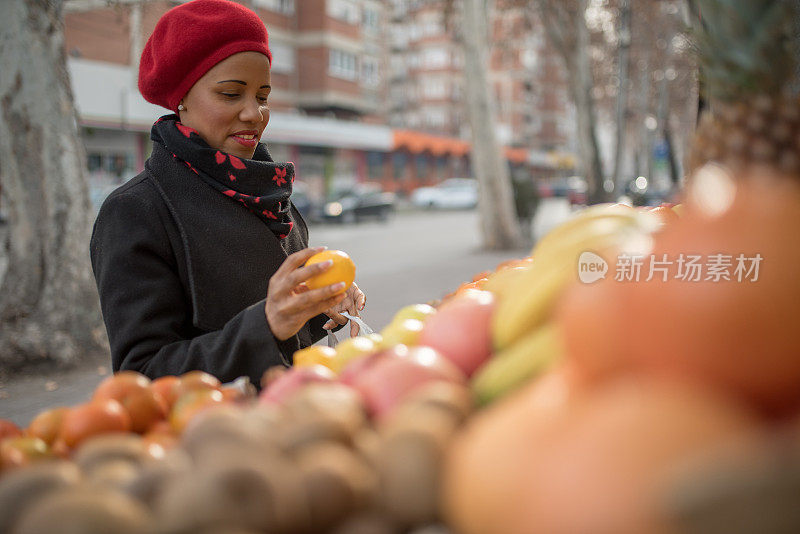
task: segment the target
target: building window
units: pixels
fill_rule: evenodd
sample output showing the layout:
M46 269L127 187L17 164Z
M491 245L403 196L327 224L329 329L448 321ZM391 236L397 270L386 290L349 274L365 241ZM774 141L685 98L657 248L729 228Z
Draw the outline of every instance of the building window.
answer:
M421 62L424 67L428 69L433 69L444 68L448 66L450 62L449 54L446 48L435 47L437 48L428 48L423 50L422 55Z
M393 175L394 179L398 181L403 180L406 175L407 171L408 157L405 152L395 152L392 157Z
M328 73L333 76L348 80L354 81L358 79L358 69L356 55L336 49L331 49L329 57L329 66Z
M425 97L431 99L442 99L447 97L447 86L444 80L440 79L436 79L424 78L423 83L422 92Z
M294 71L296 62L295 49L287 44L274 41L270 43L270 49L272 56L271 71L275 73L290 73Z
M355 2L351 0L329 0L326 5L327 9L326 9L328 16L349 24L356 25L361 24L361 13L359 5Z
M448 115L445 109L434 107L426 107L424 111L425 119L425 125L429 127L438 128L443 128L447 123Z
M383 178L384 172L384 153L380 152L370 151L367 154L368 177L372 180L379 180Z
M254 0L254 5L258 7L262 8L285 15L294 15L295 11L295 0Z
M379 62L378 58L366 56L361 59L361 80L364 85L371 88L375 88L379 86L380 82Z
M379 14L376 10L368 8L364 8L363 15L363 27L367 32L372 33L377 33L379 30Z

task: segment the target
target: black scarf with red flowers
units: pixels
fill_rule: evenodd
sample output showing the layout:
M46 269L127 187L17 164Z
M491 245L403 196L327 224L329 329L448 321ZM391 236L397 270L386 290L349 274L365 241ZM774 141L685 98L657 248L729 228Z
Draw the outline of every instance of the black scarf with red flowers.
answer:
M294 180L294 166L293 162L275 163L264 144L258 143L252 159L242 159L210 147L200 136L197 131L182 124L176 114L169 114L158 119L151 129L151 139L165 147L176 159L182 162L207 184L232 200L237 201L261 219L279 239L285 239L294 225L289 218L290 197Z

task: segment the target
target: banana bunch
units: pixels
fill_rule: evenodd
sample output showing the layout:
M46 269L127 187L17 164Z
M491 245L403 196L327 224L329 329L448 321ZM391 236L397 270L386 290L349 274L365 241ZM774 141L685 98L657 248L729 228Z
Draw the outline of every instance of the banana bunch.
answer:
M528 269L516 271L513 276L507 276L504 285L501 279L497 281L498 306L493 317L492 331L494 345L498 352L510 347L514 342L543 324L548 320L559 297L566 286L577 279L579 256L585 251L598 252L619 246L629 239L647 234L655 229L658 223L654 216L627 207L602 205L589 208L555 229L542 239L532 252L534 260Z
M532 251L533 262L527 267L488 281L487 288L495 293L498 303L492 319L492 336L495 349L499 354L509 349L526 336L540 328L549 320L558 299L566 287L578 279L578 261L581 254L588 251L596 253L619 247L633 239L646 237L658 227L660 223L657 217L648 213L617 205L599 205L588 208L547 234Z
M479 403L486 404L508 393L546 371L560 360L564 351L560 334L550 320L559 297L567 286L578 279L579 259L582 253L626 249L638 240L639 246L649 240L649 235L662 224L656 215L619 205L597 205L586 209L542 238L532 252L533 262L524 266L500 271L489 277L484 288L494 293L497 301L491 325L495 356L484 365L473 378L472 388Z
M546 371L556 362L560 360L563 350L560 337L554 325L549 323L531 332L518 341L512 346L498 353L481 368L473 379L471 385L476 398L480 405L485 405L522 385L530 379Z

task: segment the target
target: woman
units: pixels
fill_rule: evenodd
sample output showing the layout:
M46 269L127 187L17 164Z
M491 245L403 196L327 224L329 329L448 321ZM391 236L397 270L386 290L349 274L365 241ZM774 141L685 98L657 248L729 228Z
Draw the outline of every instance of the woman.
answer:
M293 352L322 338L327 330L348 320L338 312L358 315L366 300L355 284L343 295L338 285L307 291L302 282L331 266L329 262L303 267L307 259L323 248L308 248L307 225L290 201L294 172L293 163L275 163L259 140L268 122L271 58L266 27L253 11L227 0L196 0L171 9L160 19L142 54L138 87L146 100L178 112L160 118L152 128L153 151L142 173L110 194L99 211L91 242L91 258L110 344L114 371L129 369L154 377L202 369L226 382L245 375L257 386L265 369L274 365L291 365ZM351 324L351 336L359 328Z

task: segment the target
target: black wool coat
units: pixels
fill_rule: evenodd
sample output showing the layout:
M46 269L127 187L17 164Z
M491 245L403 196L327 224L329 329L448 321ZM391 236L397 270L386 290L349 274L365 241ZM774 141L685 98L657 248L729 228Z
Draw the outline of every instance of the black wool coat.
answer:
M111 349L114 372L128 368L153 378L196 370L208 371L224 382L246 375L257 386L265 369L273 365L291 366L293 352L323 338L326 332L321 328L327 319L323 314L309 321L293 338L280 342L271 334L264 311L269 279L289 254L308 247L308 229L293 205L289 214L295 226L284 240L279 240L256 215L204 183L156 143L143 172L111 193L102 205L96 220L90 246L91 259Z

